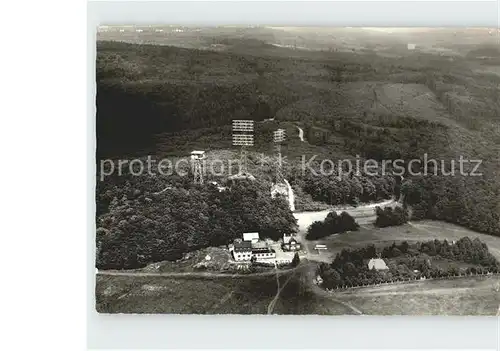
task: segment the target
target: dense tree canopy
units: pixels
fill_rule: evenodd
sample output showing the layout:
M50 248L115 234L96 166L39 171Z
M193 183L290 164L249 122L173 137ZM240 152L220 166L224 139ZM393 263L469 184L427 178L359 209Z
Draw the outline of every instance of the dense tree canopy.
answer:
M454 276L460 274L471 274L485 272L500 272L500 264L492 254L488 251L488 247L477 238L473 240L465 237L454 243L436 240L411 244L404 242L383 247L379 253L373 244L357 250L342 250L335 258L331 264L322 263L318 269L318 273L322 278L324 288L334 288L338 287L380 283L380 282L422 277L431 278ZM386 262L388 270L368 269L368 261L379 256Z
M407 210L400 206L397 206L394 208L388 206L383 209L377 205L375 212L377 217L375 223L376 227L381 227L394 226L401 225L407 222L408 219Z
M115 42L98 42L96 69L97 92L96 105L97 158L154 152L185 152L193 141L216 149L230 147L230 121L235 118L249 118L259 121L273 117L278 121L302 126L307 143L300 143L300 149L330 157L340 154L351 159L357 156L378 161L402 159L404 168L410 170L409 160L423 160L423 154L448 161L459 156L483 160L484 176L478 177L432 175L428 176L406 176L400 190L413 219L428 218L450 221L482 232L500 236L500 188L498 156L500 137L498 125L498 79L492 75L468 76L470 70L456 69L449 61L423 54L401 62L383 57L309 51L307 59L277 55L259 56L254 53L218 52L153 45L137 45ZM212 243L220 243L233 237L237 231L259 229L265 236L278 237L278 232L290 230L291 214L280 200L270 201L267 187L255 196L250 189L241 189L224 195L193 187L184 179L170 180L174 190L161 194L161 200L152 195L166 186L151 179L141 179L141 184L125 178L97 185L97 210L100 262L117 266L133 266L158 259L179 257L181 252ZM337 173L325 176L286 174L292 185L316 201L328 204L369 202L399 196L399 184L391 174L395 167L389 166L384 175L346 174L339 178ZM417 113L405 110L370 109L375 90L371 83L410 85L418 91L427 91L433 102ZM151 241L171 240L163 233L182 233L183 240L164 246ZM421 171L426 165L420 162L412 171ZM208 236L196 236L194 232L210 232ZM169 201L180 201L179 210ZM315 231L322 232L322 225L315 224ZM260 43L258 49L271 49ZM123 263L116 260L123 253ZM248 196L237 195L248 190Z
M426 177L416 177L404 183L402 189L406 204L411 208L412 218L417 219L425 218L449 221L479 231L500 236L500 190L495 183L495 179L486 180L475 177L435 177L430 176Z
M209 185L202 187L174 187L159 194L145 193L138 189L124 187L120 189L121 197L113 197L106 212L99 216L97 222L97 264L98 268L137 268L152 262L164 260L175 260L181 258L184 253L209 246L224 245L241 236L243 232L256 231L264 238L279 239L283 234L296 231L296 221L289 209L287 202L280 198L272 199L266 189L251 181L242 181L234 184L228 190L219 192L216 187Z
M356 204L382 200L391 198L396 192L396 182L395 178L389 175L385 176L376 176L356 175L352 173L339 177L338 172L334 172L326 175L319 173L319 165L313 164L313 170L317 170L316 174L312 172L306 172L303 176L291 178L293 184L312 196L313 200L320 201L331 205L346 204Z
M348 231L353 231L358 230L359 226L356 222L354 218L344 211L339 216L335 211L331 211L326 217L324 221L316 221L312 223L309 227L307 231L306 238L309 240L316 240L329 235L337 233L342 233Z

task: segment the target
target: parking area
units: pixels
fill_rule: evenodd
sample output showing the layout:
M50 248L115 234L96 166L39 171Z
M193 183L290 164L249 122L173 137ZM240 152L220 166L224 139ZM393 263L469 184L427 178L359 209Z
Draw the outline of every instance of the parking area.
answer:
M282 263L291 262L293 258L295 253L293 252L286 252L282 250L281 245L279 242L275 242L269 245L274 250L276 254L276 258L275 258L277 263Z

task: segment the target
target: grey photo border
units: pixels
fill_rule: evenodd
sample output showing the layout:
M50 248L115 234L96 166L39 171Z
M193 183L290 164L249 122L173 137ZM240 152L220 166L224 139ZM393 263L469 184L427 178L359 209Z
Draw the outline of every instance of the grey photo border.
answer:
M333 316L314 316L164 315L105 315L96 313L94 292L95 286L95 145L95 35L98 24L150 24L154 23L195 24L246 24L356 26L410 27L414 26L437 27L500 27L500 1L488 1L336 1L332 2L290 1L195 2L191 1L92 1L88 3L87 19L88 125L87 132L88 196L87 345L89 349L137 349L200 348L233 349L237 347L275 349L279 348L298 349L394 349L481 349L500 350L500 317L463 317ZM281 333L297 337L275 337Z

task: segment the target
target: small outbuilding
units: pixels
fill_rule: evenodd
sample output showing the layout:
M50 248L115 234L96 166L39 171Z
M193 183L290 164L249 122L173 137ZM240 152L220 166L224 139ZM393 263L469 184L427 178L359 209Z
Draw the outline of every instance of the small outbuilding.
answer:
M243 233L243 240L246 241L253 243L257 243L258 242L260 238L259 237L259 233L257 232L250 232L248 233Z
M284 234L283 239L282 249L285 251L297 251L301 249L301 244L295 239L293 235L288 235Z
M368 267L371 271L371 269L380 270L387 270L388 268L384 260L380 258L372 258L368 263Z

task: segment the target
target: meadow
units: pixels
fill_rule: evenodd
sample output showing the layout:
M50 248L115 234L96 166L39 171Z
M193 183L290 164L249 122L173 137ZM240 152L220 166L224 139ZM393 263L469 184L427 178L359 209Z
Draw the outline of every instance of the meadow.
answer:
M445 280L423 281L402 284L356 289L336 294L337 299L348 302L363 312L363 314L376 315L473 315L495 316L500 306L500 277L485 277L463 278Z
M279 287L275 275L238 277L199 277L186 275L181 277L155 276L125 276L96 275L96 310L103 313L162 313L185 314L267 314L272 303L272 314L356 315L356 309L367 315L496 315L500 302L500 276L468 277L434 280L350 289L343 291L327 292L312 284L313 273L316 266L314 262L305 263L295 272L281 272L279 276ZM426 220L395 227L379 228L361 227L359 231L335 235L307 244L314 258L314 244L319 243L327 244L328 250L317 257L319 261L327 261L344 248L360 248L372 243L379 247L402 241L414 242L434 239L454 241L466 236L472 239L477 238L487 244L491 253L500 259L500 238L478 233L453 224ZM176 272L175 267L164 267L154 272ZM192 270L180 267L179 272L192 272Z
M307 244L310 252L315 253L314 248L316 244L325 244L329 250L317 255L320 256L322 261L329 259L333 259L334 255L344 249L349 249L360 248L372 244L378 247L386 246L396 242L406 241L411 242L434 240L435 239L452 241L467 236L472 240L477 237L483 242L487 244L490 252L498 259L500 259L500 238L485 234L479 233L457 225L440 221L427 220L413 221L401 226L388 227L384 228L377 228L370 224L362 225L357 231L335 234L317 241L308 241Z
M249 154L249 169L267 190L271 179L271 166L260 167L259 154L272 155L271 131L284 127L288 138L281 150L291 164L298 164L300 156L336 159L360 157L379 159L420 159L424 153L447 160L460 157L483 160L483 178L409 178L409 204L421 218L441 219L497 236L491 236L440 221L414 220L400 227L374 228L366 218L358 231L334 235L307 244L312 258L326 262L344 248L357 248L371 244L382 246L404 240L411 242L435 239L455 240L467 236L480 239L496 257L500 258L498 153L500 149L498 61L488 41L477 44L477 34L439 31L423 41L435 42L434 35L442 36L441 49L410 51L406 49L406 39L391 41L359 33L312 34L268 28L239 30L235 35L233 29L196 29L185 31L165 27L161 33L145 28L143 33L110 31L98 34L96 66L97 94L96 103L97 159L153 156L178 158L185 157L194 149L206 150L209 160L238 158L238 150L231 146L231 120L238 118L256 120L255 146ZM231 313L356 314L346 303L368 314L494 314L500 298L492 285L495 278L426 282L325 295L310 286L311 279L302 275L273 277L212 278L97 275L97 311L113 313ZM157 249L163 254L153 260L176 259L179 253L167 251L183 237L197 248L218 245L210 242L197 243L202 236L193 233L228 233L227 215L232 205L215 213L221 220L215 228L200 225L201 208L206 208L201 192L177 191L175 201L170 201L167 193L152 197L170 184L170 179L146 178L130 186L108 180L97 192L98 207L103 214L114 200L130 197L122 207L113 206L114 213L107 218L135 219L127 226L134 240L143 234L143 241L131 243L115 256L142 256L131 254L158 239ZM306 188L306 182L285 167L284 173L296 191L299 209L324 209ZM106 230L98 230L99 237L108 238L123 231L116 226L128 223L117 221ZM191 270L188 266L164 264L160 271ZM135 192L144 197L144 202L131 209L123 207L136 200ZM314 256L314 246L319 243L327 245L328 251ZM314 184L319 192L328 193L328 182ZM107 248L111 253L123 246L111 242ZM180 199L184 201L185 211L174 211ZM148 220L136 225L136 219L154 218L153 227ZM305 141L298 139L298 127L303 128ZM230 230L239 235L240 227L237 222ZM333 38L350 37L348 44ZM295 50L294 45L315 50ZM454 57L440 55L451 50ZM285 287L278 291L278 285L287 281ZM164 215L171 212L177 215L171 218ZM268 215L270 208L257 215ZM481 56L491 57L485 63Z
M184 314L268 314L269 306L275 298L278 290L276 276L233 278L195 278L189 277L177 278L97 275L96 284L96 308L98 312L107 313L161 313ZM351 310L342 304L333 302L328 298L316 295L304 287L303 282L297 277L290 278L289 274L280 275L280 285L284 286L280 293L278 298L273 304L272 314L310 314L333 315L354 314Z
M312 288L304 283L303 277L295 276L290 279L289 273L280 276L280 284L285 286L274 303L272 314L317 315L358 315L357 311L367 315L496 315L500 302L500 281L499 276L427 281L366 288L359 288L331 293ZM112 276L97 275L96 286L96 310L101 313L158 313L181 314L267 314L278 290L275 276L238 278L197 278L185 277L181 278Z

